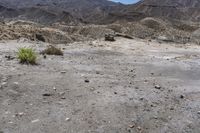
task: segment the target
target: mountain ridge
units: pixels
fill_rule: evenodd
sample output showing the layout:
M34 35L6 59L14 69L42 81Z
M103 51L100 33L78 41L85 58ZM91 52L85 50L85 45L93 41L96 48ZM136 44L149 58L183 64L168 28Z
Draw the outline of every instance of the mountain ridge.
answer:
M72 23L76 24L81 23L106 24L111 23L118 21L137 21L142 19L146 17L156 17L166 19L174 19L190 21L200 21L200 0L175 0L177 1L171 0L142 0L135 4L125 5L106 0L42 0L44 1L38 0L1 0L0 4L1 16L12 19L13 18L17 19L22 18L34 21L37 21L37 17L39 17L40 22L49 23L53 23L61 21L65 21L66 24ZM63 19L63 15L70 17L65 20Z

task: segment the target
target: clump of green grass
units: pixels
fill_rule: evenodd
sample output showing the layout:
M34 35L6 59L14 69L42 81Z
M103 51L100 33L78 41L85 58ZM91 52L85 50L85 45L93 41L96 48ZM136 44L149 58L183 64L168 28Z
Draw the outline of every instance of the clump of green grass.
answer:
M35 65L36 64L36 60L37 58L36 54L32 48L19 48L17 54L17 58L19 59L20 63L24 64L28 64Z
M48 46L48 48L42 51L41 54L54 55L56 55L63 56L63 52L58 48L55 47L51 45L52 46Z

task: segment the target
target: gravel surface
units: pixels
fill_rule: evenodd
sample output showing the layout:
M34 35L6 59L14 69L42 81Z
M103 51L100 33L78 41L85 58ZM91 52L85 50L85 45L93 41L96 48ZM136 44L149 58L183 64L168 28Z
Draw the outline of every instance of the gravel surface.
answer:
M19 64L16 55L17 48L24 46L28 47L32 47L39 53L49 44L23 41L8 41L0 42L0 133L101 133L200 133L200 69L200 47L195 45L179 45L163 43L151 42L136 39L132 40L121 38L117 38L115 42L106 42L102 40L98 40L91 42L85 42L69 44L60 44L56 46L64 49L64 56L49 56L45 59L40 55L38 55L38 65L33 66Z

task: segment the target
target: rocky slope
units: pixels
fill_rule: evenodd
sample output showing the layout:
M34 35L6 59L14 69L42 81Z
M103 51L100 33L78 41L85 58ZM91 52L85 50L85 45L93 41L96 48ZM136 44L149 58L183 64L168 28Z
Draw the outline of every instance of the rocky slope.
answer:
M62 22L68 24L88 23L99 24L105 24L112 23L118 21L122 22L127 21L137 21L142 19L146 17L153 17L162 18L170 20L174 19L183 20L187 20L196 21L200 20L200 0L175 0L177 1L171 0L142 0L136 4L130 5L125 5L105 0L42 0L44 1L38 0L1 0L0 5L0 11L1 9L0 15L5 18L26 19L38 22L49 23Z
M200 20L200 13L199 15L200 9L200 1L198 0L175 0L177 1L171 0L143 0L138 3L134 5L129 6L128 9L128 10L132 10L141 12L147 15L147 16L162 17L173 19L190 20L196 21Z
M35 10L37 10L37 12L44 11L44 10L49 13L49 12L53 12L62 16L63 11L66 12L67 12L73 16L75 18L79 18L79 20L84 20L85 22L94 23L98 21L99 21L106 16L107 16L109 8L110 7L118 5L119 4L110 1L104 0L56 0L58 1L52 0L43 0L45 1L37 0L2 0L0 4L6 7L8 7L14 9L18 9L23 10L22 14L23 16L24 9L25 7L25 14L31 14L29 15L31 18L32 12L34 17ZM43 14L42 12L43 16L43 17L47 17L47 21L51 21L53 19L48 19L49 15L51 16L53 14ZM31 19L33 18L35 20L33 16Z

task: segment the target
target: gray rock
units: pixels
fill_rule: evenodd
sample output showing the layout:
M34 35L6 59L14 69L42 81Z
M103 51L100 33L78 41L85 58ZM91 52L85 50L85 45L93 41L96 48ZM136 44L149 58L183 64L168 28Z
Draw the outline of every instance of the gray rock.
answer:
M65 74L67 72L65 71L61 71L62 74Z
M200 111L199 111L196 113L200 115Z
M161 86L157 85L155 85L156 90L157 89L161 89Z
M105 34L105 41L115 41L114 35L109 34Z
M87 83L91 82L87 79L85 79L85 82Z

